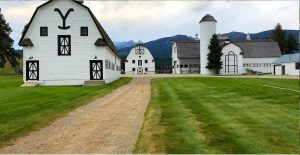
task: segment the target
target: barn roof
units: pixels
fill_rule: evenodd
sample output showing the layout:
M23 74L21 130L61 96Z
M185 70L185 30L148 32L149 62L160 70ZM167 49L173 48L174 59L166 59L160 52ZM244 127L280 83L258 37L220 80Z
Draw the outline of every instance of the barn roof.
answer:
M201 23L207 21L212 21L217 22L217 20L212 16L210 14L206 14L200 21L199 23Z
M179 59L181 65L182 64L196 64L200 65L200 58L195 58L193 59Z
M177 55L179 59L182 58L188 59L193 58L198 58L199 60L200 56L200 41L198 40L194 40L196 41L175 41L177 48Z
M249 41L235 41L234 43L240 47L244 54L243 58L258 58L275 57L279 57L281 56L281 52L279 46L277 42L272 40L253 40Z
M105 41L110 49L120 58L119 54L118 54L117 50L112 41L103 28L97 19L89 8L90 7L88 7L84 5L80 2L75 0L71 0L74 2L86 8L89 12L99 31ZM24 33L23 33L21 38L19 42L19 46L22 46L21 42L23 41L24 37L28 30L38 10L39 9L44 6L48 4L54 0L50 0L45 3L37 7L32 17L31 18L29 23L27 27L25 27Z
M300 53L296 53L292 54L287 54L283 55L275 61L272 63L275 64L287 63L294 62L300 62Z

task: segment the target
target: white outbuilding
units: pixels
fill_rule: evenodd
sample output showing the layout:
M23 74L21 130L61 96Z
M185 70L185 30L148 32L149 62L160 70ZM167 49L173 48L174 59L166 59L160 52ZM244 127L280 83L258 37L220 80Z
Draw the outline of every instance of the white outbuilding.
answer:
M153 57L151 53L148 48L147 48L140 42L134 46L130 51L127 57L126 56L125 67L125 74L155 74L155 62Z
M69 85L100 84L112 82L120 77L121 65L121 60L114 45L109 37L89 8L83 4L83 1L69 0L50 0L35 9L34 13L19 42L19 46L23 46L23 79L25 83L37 83L41 85Z
M222 49L223 54L221 58L222 64L222 68L219 74L224 75L242 74L249 73L272 73L272 63L281 56L281 52L277 42L272 40L252 40L249 33L244 41L232 41L227 38L229 37L218 35L219 42ZM207 57L208 53L210 52L208 48L211 39L214 34L216 34L216 28L217 20L211 15L207 14L201 19L200 24L200 42L197 38L194 40L182 41L172 41L172 70L173 74L187 74L198 73L202 74L207 75L213 74L213 72L206 68L208 62Z
M299 75L300 69L300 53L296 53L292 54L287 54L283 55L275 61L273 63L273 74L276 75Z

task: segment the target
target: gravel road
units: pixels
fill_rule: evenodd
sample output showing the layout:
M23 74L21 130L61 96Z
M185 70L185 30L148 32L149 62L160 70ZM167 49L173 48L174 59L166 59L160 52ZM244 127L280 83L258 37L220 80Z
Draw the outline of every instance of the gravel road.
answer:
M130 83L116 90L112 93L104 97L98 99L84 106L78 108L64 117L58 119L46 127L38 131L33 132L26 136L22 137L15 141L13 145L4 147L0 149L0 153L81 153L115 153L131 153L132 150L143 120L145 111L151 95L151 89L150 78L134 78Z

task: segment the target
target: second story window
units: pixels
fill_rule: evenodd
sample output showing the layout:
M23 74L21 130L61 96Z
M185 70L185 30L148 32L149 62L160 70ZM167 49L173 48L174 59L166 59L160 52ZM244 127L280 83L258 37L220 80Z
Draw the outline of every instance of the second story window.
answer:
M40 36L48 36L48 27L40 27Z
M71 55L71 36L69 35L58 35L58 55Z
M135 60L132 60L132 64L135 64Z
M145 63L148 63L148 60L145 60Z
M88 27L81 27L81 36L88 36Z

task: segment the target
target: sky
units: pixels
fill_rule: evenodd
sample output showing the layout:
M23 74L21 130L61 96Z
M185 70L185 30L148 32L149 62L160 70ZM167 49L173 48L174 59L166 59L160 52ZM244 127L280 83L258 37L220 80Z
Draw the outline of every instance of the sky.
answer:
M210 14L216 18L217 22L217 33L225 33L235 31L247 33L255 33L272 29L279 23L282 25L283 29L299 29L299 1L231 1L227 0L221 1L152 1L99 1L95 0L91 1L85 0L83 4L90 8L113 41L128 41L130 40L146 42L164 37L173 36L179 34L193 36L200 33L200 29L199 22L204 15ZM15 40L14 46L17 50L21 48L17 44L21 36L21 33L25 24L28 23L32 15L37 7L47 1L29 1L1 0L0 5L1 11L7 21L10 25L13 31L10 36Z

